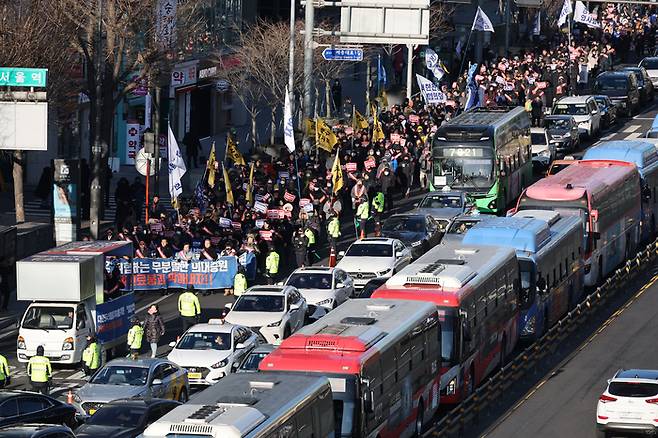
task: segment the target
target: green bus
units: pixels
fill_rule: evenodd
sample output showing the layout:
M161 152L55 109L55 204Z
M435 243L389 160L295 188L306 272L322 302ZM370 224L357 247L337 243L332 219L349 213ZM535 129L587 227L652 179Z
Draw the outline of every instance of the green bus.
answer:
M430 190L440 190L447 185L454 190L465 191L476 206L480 212L504 215L507 207L516 200L526 186L532 183L532 164L529 115L523 107L490 109L478 108L462 113L441 126L436 131L432 145L432 176L430 182Z

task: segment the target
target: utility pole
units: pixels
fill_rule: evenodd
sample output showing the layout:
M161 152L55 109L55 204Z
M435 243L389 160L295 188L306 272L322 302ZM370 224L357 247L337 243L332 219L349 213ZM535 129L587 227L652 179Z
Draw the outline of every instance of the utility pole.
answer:
M413 45L408 43L407 47L408 53L407 66L406 91L406 95L407 99L411 99L412 93L412 82L413 78L412 74L413 70Z
M290 0L290 30L289 53L289 68L288 87L288 91L292 97L294 94L294 61L295 39L295 25L296 17L295 8L296 4L295 0ZM291 99L291 104L294 108L294 101L295 100ZM294 113L294 109L292 112Z
M305 3L305 22L304 45L304 98L303 102L304 106L304 118L312 118L313 112L312 108L313 98L312 100L314 87L313 80L313 62L314 42L313 38L314 26L314 7L313 0L307 0Z
M505 52L507 57L509 58L510 52L510 29L511 13L510 9L511 5L511 0L506 0L505 13Z
M102 52L103 48L102 43L102 20L103 0L97 0L97 31L95 48L94 52L95 58L95 99L94 103L96 112L95 117L95 126L93 142L91 149L92 165L92 175L90 191L90 219L89 226L92 239L97 240L100 234L100 218L102 198L101 194L102 174L101 160L102 156L101 134L102 92L101 88L103 59Z

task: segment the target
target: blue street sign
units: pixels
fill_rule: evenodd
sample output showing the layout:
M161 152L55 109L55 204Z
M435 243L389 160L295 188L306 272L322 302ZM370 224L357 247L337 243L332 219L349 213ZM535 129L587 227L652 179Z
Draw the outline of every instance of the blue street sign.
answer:
M322 52L322 55L325 60L332 61L363 61L363 49L357 48L326 47Z

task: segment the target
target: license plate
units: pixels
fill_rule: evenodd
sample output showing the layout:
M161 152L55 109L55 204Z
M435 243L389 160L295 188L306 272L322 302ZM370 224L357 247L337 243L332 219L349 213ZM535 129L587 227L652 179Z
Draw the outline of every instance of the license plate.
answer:
M98 410L94 409L90 409L89 411L89 415L92 415Z
M202 377L202 373L188 373L188 378L191 379L201 379Z

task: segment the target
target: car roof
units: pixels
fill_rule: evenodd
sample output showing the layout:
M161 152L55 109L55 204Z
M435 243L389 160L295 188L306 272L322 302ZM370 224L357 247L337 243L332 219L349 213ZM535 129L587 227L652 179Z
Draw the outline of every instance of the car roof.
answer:
M569 96L561 98L555 103L560 104L579 104L587 102L590 99L594 97L590 95L582 95L580 96Z
M266 352L268 353L274 351L277 347L277 346L270 344L261 344L257 346L250 352L253 353L261 353Z
M573 116L571 115L548 115L543 119L548 120L566 119L565 120L573 119Z
M54 424L40 423L16 423L7 425L0 426L0 431L3 437L10 437L14 436L19 437L24 437L23 433L32 432L32 433L46 430L56 432L70 431L70 429L66 426ZM16 432L16 434L11 434L11 432Z
M618 371L613 380L618 380L633 381L642 380L647 381L653 383L658 383L658 370L634 369L630 369L626 370L622 370Z
M605 76L628 76L629 71L619 70L615 70L617 71L606 71L601 73L598 77Z
M268 285L270 286L253 286L246 290L243 295L245 294L262 295L284 295L286 291L286 288L292 288L292 286L274 286Z
M411 212L407 212L409 213L400 213L391 215L387 220L393 218L399 218L418 217L425 218L431 215L427 214L429 213L415 212L417 213Z
M187 332L200 332L223 333L231 333L234 327L239 327L239 325L236 325L226 322L222 323L204 323L196 324L189 328Z
M110 361L104 366L128 366L146 368L151 368L156 365L162 363L172 363L169 361L164 359L158 358L145 358L134 360L126 358L118 358Z
M432 196L440 195L451 196L464 197L465 193L461 191L453 190L448 190L444 191L442 190L438 190L436 191L432 191L426 194L424 197L425 198Z
M156 398L127 398L125 399L120 399L114 400L103 405L103 407L112 406L142 407L146 407L157 404L164 403L170 403L181 404L178 402L173 400Z
M17 396L26 395L34 396L35 392L23 390L9 389L3 389L0 393L0 402L6 399ZM36 394L53 400L57 400L52 397L41 394Z
M380 237L369 237L353 242L352 245L371 244L392 245L397 239L388 238Z
M622 71L642 71L642 67L636 66L626 66L619 69Z
M302 267L298 268L293 271L293 274L302 273L334 273L332 272L336 269L335 267L319 266L311 266L309 267Z

